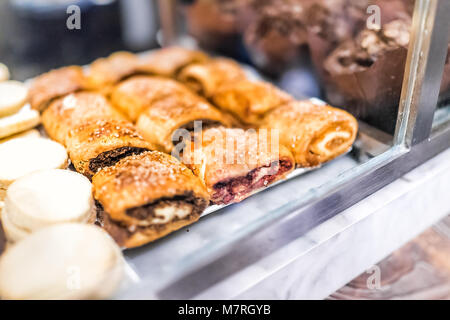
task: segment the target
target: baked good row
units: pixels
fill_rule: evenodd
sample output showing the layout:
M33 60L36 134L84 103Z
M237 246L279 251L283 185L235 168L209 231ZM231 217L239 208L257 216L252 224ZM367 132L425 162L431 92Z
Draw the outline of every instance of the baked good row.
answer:
M202 52L171 46L141 57L123 51L95 61L86 69L74 66L53 70L34 79L31 85L29 98L32 108L42 112L42 123L49 137L64 145L75 169L92 180L94 197L99 207L98 219L101 224L121 246L129 248L148 243L197 220L209 204L228 204L241 201L260 189L283 178L296 167L315 167L344 153L350 148L356 137L357 123L354 117L342 110L309 101L299 101L267 82L250 80L238 64L228 59L210 57Z

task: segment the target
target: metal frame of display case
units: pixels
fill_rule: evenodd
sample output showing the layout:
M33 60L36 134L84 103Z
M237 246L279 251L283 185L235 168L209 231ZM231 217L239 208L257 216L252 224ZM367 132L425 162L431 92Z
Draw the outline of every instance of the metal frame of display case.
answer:
M183 275L159 293L161 297L171 297L181 287L186 288L186 284L204 282L201 270L206 269L212 264L216 264L251 251L252 258L246 262L257 259L287 244L321 223L355 204L399 178L416 167L450 147L450 122L433 128L433 117L436 109L448 45L450 25L450 0L416 0L412 26L412 30L395 133L390 146L387 150L359 166L344 173L334 180L311 193L306 197L290 203L272 212L268 212L264 218L257 221L231 241L224 239L215 242L207 255L199 255L193 262L184 265ZM172 11L175 7L174 0L160 0L161 18L163 27L174 21ZM269 236L274 239L269 246L258 246L258 241ZM172 37L176 27L172 26L167 30L163 30L163 34ZM367 125L362 124L362 134L372 135L365 130ZM173 43L172 39L166 42Z

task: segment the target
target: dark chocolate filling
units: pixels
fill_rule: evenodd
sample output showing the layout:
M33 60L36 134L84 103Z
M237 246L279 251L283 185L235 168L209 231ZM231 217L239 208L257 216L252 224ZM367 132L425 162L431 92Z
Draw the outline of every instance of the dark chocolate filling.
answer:
M104 152L99 155L95 158L90 160L89 167L90 170L95 173L99 170L106 167L112 166L122 159L132 155L137 155L150 150L144 148L130 147L122 147L116 149Z
M105 211L100 203L96 200L97 212L97 220L96 224L105 229L120 246L124 246L127 240L136 233L151 230L158 232L164 230L167 226L167 224L153 224L148 226L129 225L122 222L111 219L110 215ZM163 201L171 202L172 198L179 203L189 201L193 204L193 211L187 216L181 219L180 218L176 218L169 222L168 224L180 220L190 220L194 217L197 218L204 210L208 204L204 199L193 197L191 193L186 196L179 196L168 199L163 198L148 205L142 206L142 208L147 208L148 216L153 213L154 208ZM145 213L138 211L140 207L131 209L132 214L136 214L140 216L145 216ZM186 200L180 200L183 198ZM153 209L149 208L153 206Z
M191 214L199 214L205 209L202 206L203 199L198 198L194 196L192 192L187 192L183 195L179 195L172 197L167 197L161 198L154 202L147 204L146 205L128 209L125 213L129 216L135 218L139 220L143 220L156 217L155 213L155 209L159 208L165 205L170 205L181 206L185 204L188 204L192 206L192 210Z
M216 191L212 198L212 202L216 204L227 204L231 203L239 196L241 200L256 190L265 187L271 183L279 176L292 169L293 163L285 160L280 160L278 170L275 174L263 176L260 180L255 181L255 178L262 168L267 168L270 166L260 167L251 171L245 176L234 178L217 183L212 187ZM238 192L234 191L238 189Z

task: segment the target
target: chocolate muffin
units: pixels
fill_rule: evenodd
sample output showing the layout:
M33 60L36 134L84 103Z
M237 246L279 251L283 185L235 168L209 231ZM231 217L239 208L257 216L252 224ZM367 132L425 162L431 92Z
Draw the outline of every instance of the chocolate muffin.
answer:
M196 0L193 4L185 6L184 9L187 20L187 26L189 33L197 39L202 47L213 50L217 50L229 54L235 55L240 45L241 39L241 30L239 22L239 17L240 8L245 5L246 0L242 1L238 0Z
M244 34L244 43L254 63L264 70L275 74L280 72L301 58L302 48L307 43L306 20L306 13L313 0L273 0L253 1L249 3L244 11L249 23Z
M324 62L324 82L327 99L331 104L348 109L350 112L385 131L392 133L395 127L397 112L401 91L409 41L410 29L410 22L406 20L395 20L385 25L381 30L373 30L365 29L358 34L355 39L346 41L331 53Z
M342 43L354 37L365 27L367 16L366 11L369 4L369 0L317 0L314 4L309 7L307 14L307 40L312 60L317 72L322 79L324 76L323 63L329 54Z

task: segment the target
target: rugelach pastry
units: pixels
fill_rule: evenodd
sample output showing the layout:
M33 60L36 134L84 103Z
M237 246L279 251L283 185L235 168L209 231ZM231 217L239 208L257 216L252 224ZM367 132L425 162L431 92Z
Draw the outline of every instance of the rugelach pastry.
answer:
M100 169L113 165L122 159L128 156L142 153L146 151L156 149L152 144L144 140L141 135L132 124L127 121L117 120L93 120L85 123L70 131L65 140L66 146L71 160L76 170L90 178Z
M92 186L88 179L82 175L69 170L50 169L38 171L19 178L9 186L5 200L5 204L2 214L2 221L4 221L4 228L8 241L13 242L19 241L28 235L37 230L50 225L68 222L90 223L94 223L96 219L96 211L94 201L92 195Z
M161 77L141 76L136 76L122 82L113 89L111 95L111 100L114 106L129 118L130 121L135 122L143 111L156 102L165 98L181 94L194 96L194 94L185 86L173 80Z
M26 86L22 83L17 81L4 81L0 83L0 117L8 116L17 112L23 107L27 100L28 90Z
M202 126L199 130L214 126L220 126L231 127L233 122L230 116L223 113L201 98L190 93L185 95L177 95L158 101L153 104L142 113L138 119L136 126L145 139L157 146L160 151L170 153L175 146L188 134L194 130L194 125ZM186 129L181 131L177 129Z
M209 98L215 94L220 87L246 78L245 72L237 63L230 59L222 58L215 58L203 63L198 63L188 66L182 70L177 79L182 82L191 89L201 95Z
M105 58L100 58L91 63L87 75L87 80L90 88L97 89L102 91L106 90L110 86L115 84L136 73L138 68L139 60L134 54L127 52L116 52Z
M26 105L17 112L11 115L0 118L0 139L14 135L30 129L36 126L40 123L40 117L39 113L35 110L30 109L30 105Z
M37 231L9 248L0 258L0 298L8 300L15 299L19 300L50 299L103 299L110 298L117 290L124 276L124 260L120 249L106 232L97 226L73 223L65 223L44 228Z
M92 92L78 92L66 96L53 101L47 109L42 113L42 122L45 129L50 138L64 145L69 132L81 125L89 122L101 120L124 120L125 117L115 110L104 96L98 93Z
M188 142L181 159L201 180L206 186L211 197L211 202L218 204L227 204L240 202L262 188L266 187L272 183L283 178L295 168L295 161L290 151L284 146L278 143L278 137L270 135L270 131L257 132L253 129L245 131L241 129L229 129L221 127L206 129L195 137L195 141Z
M249 125L257 125L267 112L294 99L288 94L282 91L269 83L261 81L242 80L220 88L212 98L214 104L222 110L229 112L238 118L242 123Z
M326 105L316 104L308 100L303 101L296 101L282 106L268 113L265 117L261 127L264 128L278 130L279 142L290 149L295 158L295 161L298 167L314 167L333 159L346 152L350 149L357 135L358 125L356 119L351 115L345 111Z
M25 138L21 139L14 139L6 142L0 145L0 202L4 199L7 189L11 183L23 176L36 171L47 169L65 169L68 165L68 160L67 153L63 146L56 142L42 138Z
M138 71L143 73L169 77L174 77L185 67L193 63L204 62L210 58L204 53L200 51L175 46L161 49L151 53L141 59Z
M128 157L123 159L113 166L101 170L92 178L94 196L102 208L99 217L102 225L121 246L128 248L137 247L162 237L173 231L197 221L209 202L209 197L201 181L185 166L172 156L156 151L152 151Z
M29 101L32 108L41 112L45 110L49 104L51 102L55 99L70 93L76 92L84 89L87 87L86 80L81 67L77 66L69 66L58 69L55 69L39 76L32 81L29 91Z

